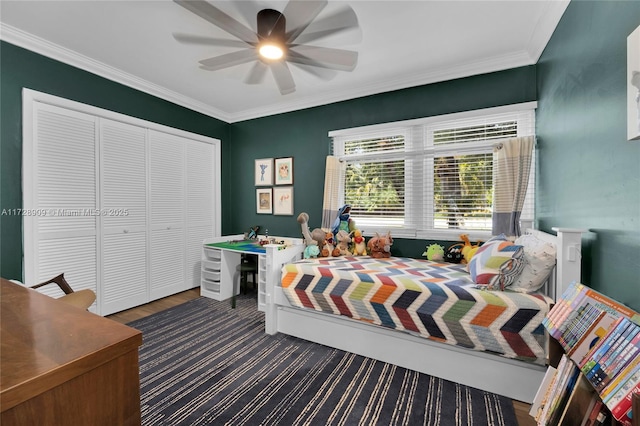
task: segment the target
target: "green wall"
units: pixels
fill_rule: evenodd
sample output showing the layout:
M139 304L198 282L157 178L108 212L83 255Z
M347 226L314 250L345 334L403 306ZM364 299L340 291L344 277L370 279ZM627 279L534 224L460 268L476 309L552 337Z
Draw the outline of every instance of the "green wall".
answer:
M546 229L557 226L587 229L591 231L584 239L583 262L583 281L592 287L640 311L640 141L626 141L626 38L640 23L640 1L586 1L572 0L537 65L538 106L537 125L539 160L537 215L541 228Z
M0 165L0 212L5 209L22 208L21 175L22 149L22 87L58 96L153 122L223 140L222 146L223 158L226 154L229 124L223 122L114 82L39 55L5 42L0 43ZM0 214L0 277L20 279L22 275L22 222L21 217Z
M370 96L299 111L235 123L231 125L230 138L233 142L226 158L237 170L229 183L232 193L244 195L234 196L224 208L233 210L233 215L222 230L231 233L242 232L253 225L259 225L273 235L301 236L300 226L296 221L297 214L304 211L310 214L310 228L321 227L325 159L330 150L329 131L340 129L511 104L536 100L536 72L534 66L530 66ZM255 196L255 189L252 171L255 158L294 157L294 216L256 215ZM427 241L395 239L392 251L393 255L420 257Z

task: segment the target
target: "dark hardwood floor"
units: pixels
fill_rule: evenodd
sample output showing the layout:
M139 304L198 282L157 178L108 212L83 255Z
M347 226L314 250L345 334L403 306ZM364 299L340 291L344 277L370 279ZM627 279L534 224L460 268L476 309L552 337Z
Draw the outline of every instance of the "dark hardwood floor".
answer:
M174 295L140 306L108 316L111 319L124 324L150 315L199 297L200 297L199 288L196 288ZM528 413L530 405L519 401L513 401L515 411L519 426L532 426L537 425L535 421Z

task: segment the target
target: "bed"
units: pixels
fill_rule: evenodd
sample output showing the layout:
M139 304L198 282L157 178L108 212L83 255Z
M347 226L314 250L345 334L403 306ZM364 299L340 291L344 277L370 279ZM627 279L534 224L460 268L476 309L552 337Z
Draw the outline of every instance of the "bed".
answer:
M580 264L581 230L554 228L556 235L530 230L527 236L555 247L556 265L541 291L529 294L503 290L490 290L471 281L465 266L405 258L375 259L368 257L301 259L299 253L267 253L266 332L270 334L280 332L509 397L526 402L532 401L544 375L547 358L547 337L540 323L556 299L571 282L580 280Z

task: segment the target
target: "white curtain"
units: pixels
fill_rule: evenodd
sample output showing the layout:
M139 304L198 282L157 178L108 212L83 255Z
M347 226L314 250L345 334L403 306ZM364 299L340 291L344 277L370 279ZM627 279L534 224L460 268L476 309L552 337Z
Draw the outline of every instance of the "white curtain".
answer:
M493 174L494 184L493 217L493 234L498 235L502 233L508 236L517 236L521 235L520 222L520 217L524 203L528 183L535 140L533 136L509 139L497 145L495 149Z
M326 163L324 191L324 195L322 213L322 228L331 229L333 223L343 202L340 188L342 179L346 170L346 163L339 161L338 157L332 156L327 156Z

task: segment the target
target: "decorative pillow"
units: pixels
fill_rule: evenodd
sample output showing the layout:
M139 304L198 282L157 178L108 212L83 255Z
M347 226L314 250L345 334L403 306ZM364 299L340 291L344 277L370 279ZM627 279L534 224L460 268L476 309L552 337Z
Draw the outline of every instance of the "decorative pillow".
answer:
M481 246L476 253L469 264L469 271L472 279L475 283L492 290L502 290L513 283L521 273L524 265L524 253L522 245L516 245L511 242L494 237Z
M537 291L542 287L551 273L556 263L556 249L554 245L543 241L531 235L523 235L516 240L515 243L524 247L524 264L523 271L514 283L509 286L509 290L526 293Z

